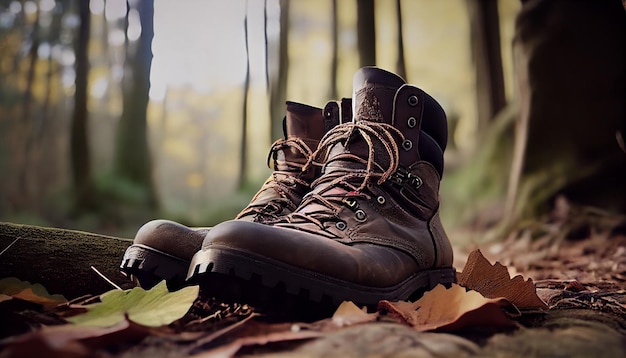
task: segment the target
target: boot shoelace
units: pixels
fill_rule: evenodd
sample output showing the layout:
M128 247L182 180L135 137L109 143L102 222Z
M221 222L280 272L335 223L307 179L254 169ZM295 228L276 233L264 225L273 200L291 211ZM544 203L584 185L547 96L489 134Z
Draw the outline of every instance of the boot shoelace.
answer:
M262 188L255 196L248 206L237 215L236 219L250 215L255 215L260 221L275 220L279 219L279 215L286 209L290 212L296 209L299 203L294 203L287 193L293 190L299 186L308 190L310 183L300 178L300 174L304 171L305 164L300 163L286 159L274 159L274 170L270 179L265 182ZM272 157L280 151L286 151L293 148L300 155L309 161L313 153L307 144L299 138L278 139L273 143L269 152L267 160L268 167L271 168ZM266 202L256 203L256 199L263 195L265 192L269 192L270 200Z
M394 135L399 137L401 143L405 138L398 129L386 123L370 122L361 121L339 125L332 130L322 139L318 148L307 165L324 165L328 168L329 164L336 161L341 161L346 164L353 163L359 163L355 166L362 168L353 168L349 165L334 166L331 171L322 175L311 184L313 189L304 197L300 207L282 220L280 226L297 228L297 223L313 223L323 230L325 221L341 222L338 213L340 208L347 205L355 209L356 198L363 198L368 200L372 197L367 193L366 188L371 184L381 185L397 170L399 161L399 149ZM368 151L366 160L358 155L348 152L335 155L329 159L330 151L335 144L342 144L347 147L354 136L360 136L367 145ZM374 154L375 142L380 143L387 153L381 153L387 156L389 162L384 165L376 162ZM314 204L318 204L314 210L302 212L298 209ZM365 216L360 219L357 211L357 219L364 220ZM315 190L316 186L321 189Z

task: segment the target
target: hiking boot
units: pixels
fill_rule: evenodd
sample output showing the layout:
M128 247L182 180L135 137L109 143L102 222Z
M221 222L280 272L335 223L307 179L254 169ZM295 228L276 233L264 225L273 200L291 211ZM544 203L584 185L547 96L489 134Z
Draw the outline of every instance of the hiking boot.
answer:
M360 305L374 306L381 300L399 301L416 298L439 283L450 284L456 281L452 249L439 217L439 185L443 170L443 154L447 141L447 124L444 110L431 96L394 74L375 67L364 67L355 74L353 103L354 121L336 126L323 138L311 164L323 163L322 175L312 183L312 188L295 211L272 225L262 225L252 222L228 221L215 226L207 235L200 250L192 259L189 278L199 283L202 290L212 294L228 293L233 298L255 305L267 305L282 310L288 302L320 302L322 306L335 307L345 299ZM310 306L296 303L295 309L307 310ZM287 297L277 305L279 297Z
M268 167L272 159L274 171L246 207L236 216L236 220L266 224L274 222L296 209L302 198L310 189L310 184L319 174L319 168L311 167L303 171L303 166L307 163L323 135L340 122L342 117L342 105L340 101L330 101L323 109L293 102L286 102L286 115L283 121L283 130L285 137L273 143L268 158ZM148 289L165 279L171 291L184 286L191 258L201 247L203 240L211 228L191 228L170 220L153 220L142 226L138 231L131 246L126 251L119 269L126 275L136 278L142 287Z

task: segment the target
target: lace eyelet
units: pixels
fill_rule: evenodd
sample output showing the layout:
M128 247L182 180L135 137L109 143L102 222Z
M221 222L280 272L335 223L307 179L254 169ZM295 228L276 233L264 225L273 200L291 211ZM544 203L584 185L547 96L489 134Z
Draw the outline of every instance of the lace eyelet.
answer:
M353 211L357 209L359 205L356 199L350 198L345 198L343 201L345 205Z
M335 225L337 229L342 231L346 229L347 225L345 222L341 221L340 221L335 224Z
M413 144L410 140L407 139L402 142L402 146L405 151L407 151L411 149Z
M417 122L416 118L414 117L409 117L407 121L407 124L409 128L414 128L416 126Z
M386 201L385 197L381 196L378 196L377 198L377 202L381 205L385 204L386 202Z
M356 219L361 222L362 222L366 221L367 217L366 213L364 211L359 209L355 213Z
M408 98L408 103L411 107L415 107L418 103L418 97L415 95L413 95Z

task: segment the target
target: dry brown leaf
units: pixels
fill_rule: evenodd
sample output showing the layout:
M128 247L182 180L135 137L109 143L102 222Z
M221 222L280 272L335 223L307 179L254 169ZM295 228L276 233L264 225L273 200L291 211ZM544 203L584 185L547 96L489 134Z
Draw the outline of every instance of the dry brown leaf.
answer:
M66 302L64 299L60 299L49 296L46 297L34 292L32 288L27 288L17 293L12 295L15 298L21 299L27 301L42 305L45 308L53 308L57 306Z
M44 286L38 283L32 284L27 281L23 281L14 277L0 278L0 293L3 297L0 301L8 300L5 296L10 296L14 298L38 304L47 309L52 308L67 302L64 296L57 294L50 294Z
M379 311L384 311L420 331L436 330L441 331L453 331L472 326L487 326L497 328L512 328L516 325L502 309L508 310L514 313L518 313L508 300L502 298L490 299L486 298L476 291L467 291L464 287L454 284L448 289L439 283L433 290L425 293L421 299L412 303L402 301L398 302L380 301L378 307Z
M520 274L511 278L506 267L497 262L492 265L482 254L479 250L474 250L469 255L465 266L462 272L457 274L458 284L472 290L478 291L484 296L488 298L494 298L503 297L507 299L517 307L521 309L546 309L549 307L537 296L535 286L532 279L525 280Z
M342 327L356 324L374 321L378 317L378 313L367 313L366 310L360 308L350 301L343 301L337 309L333 315L331 319L333 324L334 324L338 327Z
M238 327L237 331L229 338L238 337L229 343L215 348L192 355L193 358L216 357L233 357L242 347L258 345L264 345L269 343L308 339L320 337L325 333L314 330L302 329L302 325L289 323L269 324L250 320L240 327Z
M5 340L6 350L12 352L13 356L28 356L36 346L40 355L49 356L90 356L89 349L103 347L111 344L131 341L140 339L150 334L150 329L130 321L126 320L108 328L92 327L84 327L66 324L41 328L37 331L28 333Z
M218 332L197 341L196 350L207 344L219 344L218 340L230 341L229 343L210 350L199 353L192 357L233 357L243 346L264 345L268 343L316 338L322 336L327 332L331 332L343 327L374 321L379 317L378 312L368 313L365 308L361 309L352 302L344 301L337 309L331 318L324 319L311 323L278 323L271 324L250 320L250 317L230 327L223 332Z
M11 300L13 297L9 295L4 294L0 294L0 303L6 301Z

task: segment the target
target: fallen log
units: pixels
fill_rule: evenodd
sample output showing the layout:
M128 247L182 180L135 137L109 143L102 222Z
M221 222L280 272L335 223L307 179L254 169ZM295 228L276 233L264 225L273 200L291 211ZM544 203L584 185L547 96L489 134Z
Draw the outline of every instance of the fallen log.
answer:
M125 250L132 241L128 239L71 230L24 225L0 222L0 278L9 277L16 277L22 280L42 284L51 294L62 294L69 300L88 294L93 295L105 292L114 288L111 284L97 274L92 266L117 285L127 288L131 286L131 282L119 272L119 266Z

